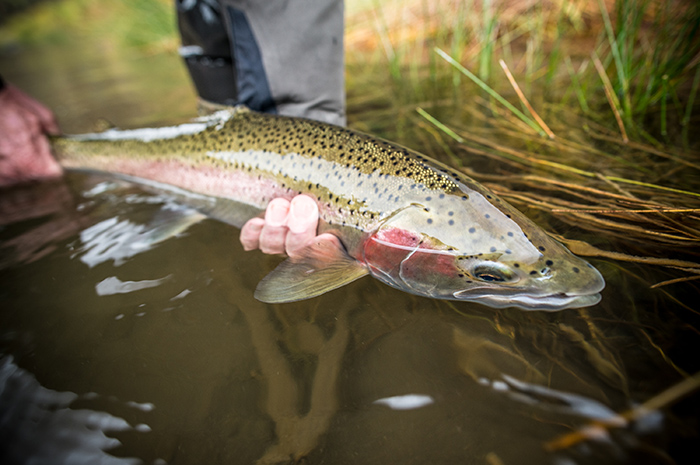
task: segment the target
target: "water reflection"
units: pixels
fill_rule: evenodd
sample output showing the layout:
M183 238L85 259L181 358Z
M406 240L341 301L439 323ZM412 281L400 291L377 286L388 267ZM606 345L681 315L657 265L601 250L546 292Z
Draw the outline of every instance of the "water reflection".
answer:
M17 366L11 356L3 356L0 360L0 460L4 465L25 464L60 464L73 465L78 464L129 465L139 463L136 458L121 458L110 455L107 451L121 445L120 441L106 435L127 431L149 432L150 428L144 424L133 426L123 419L105 412L86 409L75 409L70 406L80 397L73 392L58 392L41 386L32 374Z
M122 281L118 278L114 276L106 278L97 284L95 288L96 293L100 296L127 293L159 286L169 279L172 275L169 275L163 278L150 280L132 281Z
M396 410L410 410L420 408L434 403L435 401L431 396L419 394L408 394L404 395L394 396L375 400L373 403L376 404L385 405L390 408Z
M31 263L56 250L56 244L74 234L83 224L83 215L75 210L73 203L75 199L63 179L34 185L26 185L4 190L0 195L0 234L6 232L0 238L0 269L19 263ZM26 225L25 229L19 233L7 230L21 224Z
M149 224L138 224L115 217L104 220L95 225L81 231L80 236L81 245L76 253L82 262L91 267L95 266L106 261L113 261L116 267L120 265L129 258L148 249L169 238L185 231L192 225L202 220L204 216L195 211L185 207L164 205ZM162 199L155 196L150 203L161 203Z

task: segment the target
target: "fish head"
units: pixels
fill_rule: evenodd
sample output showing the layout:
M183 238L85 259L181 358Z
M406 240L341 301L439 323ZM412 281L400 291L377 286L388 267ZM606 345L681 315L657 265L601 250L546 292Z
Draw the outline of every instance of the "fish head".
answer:
M591 264L576 256L515 209L479 185L477 190L464 188L460 192L449 194L437 192L404 208L385 219L364 244L364 261L373 276L394 287L419 295L441 299L471 301L498 308L517 307L524 309L553 311L590 306L600 302L600 291L606 286L603 277Z

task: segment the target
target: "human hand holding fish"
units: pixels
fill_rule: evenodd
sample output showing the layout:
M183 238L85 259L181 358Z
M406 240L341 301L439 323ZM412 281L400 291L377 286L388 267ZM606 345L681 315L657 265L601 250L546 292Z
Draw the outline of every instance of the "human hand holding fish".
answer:
M298 195L290 201L283 198L273 199L268 205L264 218L253 218L246 223L241 230L240 240L246 251L258 249L265 253L272 254L280 254L285 253L291 257L296 257L312 239L316 238L316 231L318 226L319 212L317 204L309 195Z
M62 169L51 153L50 145L46 134L59 134L59 129L52 112L42 104L11 84L7 84L0 89L0 187L34 179L42 179L60 176Z

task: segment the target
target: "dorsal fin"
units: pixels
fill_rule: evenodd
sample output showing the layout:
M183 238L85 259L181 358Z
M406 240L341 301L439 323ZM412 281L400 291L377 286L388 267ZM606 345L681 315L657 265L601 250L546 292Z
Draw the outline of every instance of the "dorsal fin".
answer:
M93 126L93 132L97 133L106 131L112 129L119 129L114 123L107 119L102 117L98 117L95 121L92 126Z

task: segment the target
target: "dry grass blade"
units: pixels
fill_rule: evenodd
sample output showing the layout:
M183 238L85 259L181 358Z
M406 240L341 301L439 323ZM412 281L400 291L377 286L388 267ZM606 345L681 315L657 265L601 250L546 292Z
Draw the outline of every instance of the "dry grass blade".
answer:
M676 269L683 268L700 271L700 263L674 259L651 257L643 257L630 255L618 252L612 252L603 250L583 241L568 239L560 235L552 235L558 240L566 245L573 253L583 256L605 258L621 261L646 264L649 265L662 266Z
M544 448L548 451L564 450L587 440L598 438L612 428L623 426L627 426L629 422L637 420L647 415L651 412L672 405L688 395L700 389L700 372L683 380L651 398L639 406L624 412L606 421L597 421L591 422L575 431L556 438L544 444Z
M686 276L688 277L683 277L669 280L657 283L649 287L652 289L654 289L669 285L678 283L691 281L700 279L700 276ZM700 272L700 270L688 270L694 272Z
M518 96L526 107L533 117L546 133L550 139L554 139L555 135L552 131L530 104L512 75L507 65L503 59L499 59L499 63L503 69L509 81L513 87Z
M465 143L465 141L472 141L484 146L490 147L495 149L508 158L516 158L525 162L531 166L545 166L556 170L562 172L572 173L589 178L600 178L609 181L622 183L652 189L671 192L696 197L700 197L700 193L670 187L636 180L617 176L611 176L572 167L565 164L543 159L499 144L489 139L480 137L469 133L465 133L459 134L442 123L421 108L418 113L459 143Z
M599 209L553 209L552 213L677 213L700 212L700 209L685 209L663 208L657 209L643 210L621 209L611 209L607 210Z
M700 242L700 236L690 234L667 227L670 232L652 230L633 224L629 221L615 221L590 215L586 213L576 213L570 215L583 221L575 223L592 231L599 232L603 230L618 237L637 238L646 241L654 240L682 246L694 242ZM541 200L533 196L520 193L509 192L497 186L490 186L496 193L514 203L519 203L533 208L537 208L549 213L557 207L553 202L561 202L555 198L548 201ZM567 220L563 216L559 219Z
M626 145L631 148L636 149L671 160L678 163L700 170L700 165L657 149L648 145L636 142L630 141ZM592 138L619 144L621 142L616 138L591 131L589 134ZM691 155L695 157L700 157L700 153L695 152L691 152Z
M543 133L537 124L516 108L490 87L475 75L468 70L444 51L436 47L435 52L451 65L461 72L495 99L507 108L521 120L539 133Z
M628 143L629 141L619 109L620 105L615 94L611 83L599 58L594 54L592 57L594 64L603 83L606 96L609 102L614 114L621 132L624 144Z

